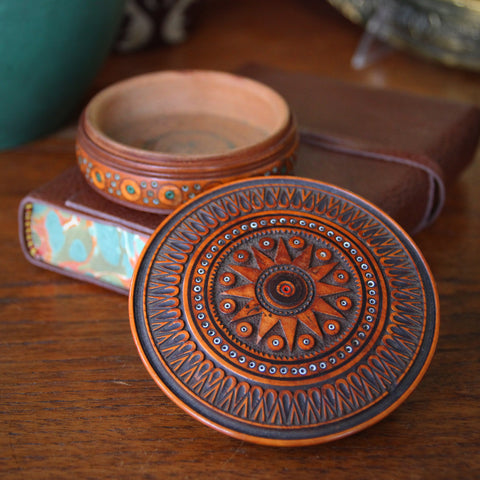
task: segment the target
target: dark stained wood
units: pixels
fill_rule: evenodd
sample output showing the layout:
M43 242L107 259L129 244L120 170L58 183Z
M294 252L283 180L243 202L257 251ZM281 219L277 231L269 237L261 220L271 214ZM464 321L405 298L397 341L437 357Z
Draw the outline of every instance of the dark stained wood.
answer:
M288 479L292 478L379 479L467 479L480 477L480 359L480 294L480 174L479 157L448 193L446 208L433 226L415 237L436 278L440 297L441 320L439 344L430 369L413 395L390 416L369 429L348 438L320 446L278 449L252 445L219 434L191 418L166 398L150 378L137 354L130 331L126 297L34 267L23 258L18 242L16 210L22 196L74 164L75 123L68 127L49 137L0 154L1 177L0 242L0 475L3 479L30 478L157 478ZM110 58L96 80L91 94L117 80L153 70L177 68L208 68L232 70L251 60L360 83L473 102L480 105L480 74L449 69L398 51L363 71L354 71L348 64L362 32L321 1L277 0L229 2L217 0L201 3L189 42L183 45Z

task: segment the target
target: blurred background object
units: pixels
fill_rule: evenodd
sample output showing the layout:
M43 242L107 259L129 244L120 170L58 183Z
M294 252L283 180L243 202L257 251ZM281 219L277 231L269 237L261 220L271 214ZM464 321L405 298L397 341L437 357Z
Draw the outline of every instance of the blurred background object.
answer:
M51 132L62 125L76 113L90 84L111 48L124 12L124 0L47 0L25 1L0 0L0 150L24 143Z
M368 56L372 52L368 50L370 36L382 40L391 46L409 50L423 56L440 62L444 64L474 70L480 70L480 0L329 0L330 3L352 21L365 27L366 33L352 61L353 67L360 68L370 63ZM373 50L373 56L377 55Z
M116 51L125 53L139 50L145 48L154 47L162 44L173 45L183 42L187 38L190 8L196 0L126 0L124 19L115 47Z

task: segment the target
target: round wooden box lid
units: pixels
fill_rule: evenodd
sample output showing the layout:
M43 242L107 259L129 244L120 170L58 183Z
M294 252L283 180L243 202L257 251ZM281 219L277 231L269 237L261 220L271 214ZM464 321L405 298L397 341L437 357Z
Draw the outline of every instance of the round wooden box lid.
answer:
M200 421L231 436L256 443L283 446L307 445L336 439L362 430L388 415L412 392L425 372L433 354L438 334L438 300L431 274L419 250L399 226L370 203L339 188L302 178L278 177L243 180L209 191L175 211L153 234L138 265L130 294L130 315L133 334L143 362L158 385L177 404Z

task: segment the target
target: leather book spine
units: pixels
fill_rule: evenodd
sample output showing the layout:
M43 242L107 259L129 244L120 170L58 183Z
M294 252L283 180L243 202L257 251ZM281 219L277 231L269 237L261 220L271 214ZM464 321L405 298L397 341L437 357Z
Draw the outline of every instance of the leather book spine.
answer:
M87 213L77 204L67 201L84 186L77 183L77 176L73 184L69 176L62 175L53 181L28 195L22 201L19 207L19 237L21 246L25 256L34 265L124 294L128 293L135 265L144 246L153 231L153 227L146 225L133 225L126 226L106 215L104 211L89 208ZM60 195L67 190L67 186L73 189L65 196Z

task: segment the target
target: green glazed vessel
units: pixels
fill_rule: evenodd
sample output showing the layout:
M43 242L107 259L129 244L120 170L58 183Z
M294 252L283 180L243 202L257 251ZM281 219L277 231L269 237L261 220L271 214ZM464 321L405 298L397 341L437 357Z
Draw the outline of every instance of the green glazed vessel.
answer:
M0 0L0 149L9 148L29 141L53 131L71 118L78 110L88 87L109 51L122 17L124 0Z

